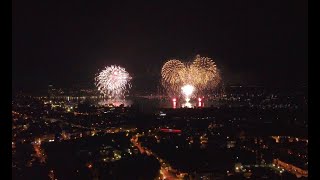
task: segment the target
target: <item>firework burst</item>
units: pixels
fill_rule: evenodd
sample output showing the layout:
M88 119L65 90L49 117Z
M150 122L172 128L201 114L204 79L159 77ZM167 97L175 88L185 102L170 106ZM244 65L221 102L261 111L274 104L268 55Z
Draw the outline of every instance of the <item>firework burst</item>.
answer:
M183 63L179 60L174 59L166 62L163 66L161 71L162 79L162 83L165 88L173 92L179 90L179 88L182 82L180 76L179 72L181 72L185 68Z
M199 55L197 55L193 62L187 63L183 63L179 60L175 60L177 59L167 61L163 66L161 71L162 79L162 83L165 88L172 94L178 94L183 86L188 84L193 86L196 90L200 92L206 90L211 90L215 88L220 83L221 79L220 73L214 61L210 58L206 57L202 57Z
M117 98L124 97L124 96L127 91L127 89L131 88L131 86L130 82L131 78L129 74L125 69L119 66L113 65L112 66L108 66L98 74L95 78L95 84L98 89L103 95L108 96L112 98Z

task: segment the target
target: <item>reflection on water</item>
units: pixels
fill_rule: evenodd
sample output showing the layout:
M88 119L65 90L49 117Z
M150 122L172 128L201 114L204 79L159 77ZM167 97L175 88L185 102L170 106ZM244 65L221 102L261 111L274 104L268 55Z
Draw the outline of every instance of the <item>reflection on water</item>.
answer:
M189 102L187 102L181 105L183 106L181 107L186 108L192 108L192 104Z
M181 107L183 108L187 108L200 107L204 107L204 103L200 101L198 103L194 102L194 103L187 102L183 103ZM174 106L173 108L175 108Z
M180 108L187 108L202 107L219 106L219 102L212 100L196 99L192 99L191 98L189 102L186 102L184 98L171 99L155 99L139 98L133 97L129 99L119 99L115 100L109 99L102 100L102 99L95 101L95 104L97 104L101 106L110 106L111 104L114 106L119 106L122 104L126 107L134 105L144 112L152 112L158 109L159 108L171 108L175 109Z
M188 108L201 107L205 107L205 102L204 104L203 100L202 100L188 99L189 101L184 100L186 99L183 99L179 100L173 100L170 104L169 102L171 101L165 100L160 100L159 103L158 107L161 108L174 108L172 109L181 108ZM207 103L211 105L212 103L210 104L209 102Z
M204 103L200 101L198 103L198 107L204 107Z
M107 106L112 105L117 107L123 104L125 107L130 106L133 104L132 100L124 99L105 99L101 100L97 103L102 106Z

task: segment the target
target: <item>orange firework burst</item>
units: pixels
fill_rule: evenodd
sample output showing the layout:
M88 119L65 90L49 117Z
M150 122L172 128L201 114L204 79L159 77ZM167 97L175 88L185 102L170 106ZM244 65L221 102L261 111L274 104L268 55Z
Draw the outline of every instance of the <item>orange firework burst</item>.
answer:
M221 79L220 73L215 63L211 58L205 57L201 57L198 54L192 63L183 63L179 60L174 59L166 62L163 66L161 71L162 79L162 83L165 88L169 91L175 94L179 93L180 89L183 85L189 84L195 87L199 91L203 90L208 89L208 90L213 89L220 83Z

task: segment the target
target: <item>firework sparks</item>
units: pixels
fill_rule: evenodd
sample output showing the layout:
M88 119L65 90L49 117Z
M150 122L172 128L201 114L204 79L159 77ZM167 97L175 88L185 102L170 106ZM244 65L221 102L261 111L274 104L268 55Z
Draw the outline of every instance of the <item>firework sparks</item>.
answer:
M119 66L112 65L107 67L98 74L95 79L96 85L98 89L103 95L108 96L113 98L117 98L123 96L131 86L130 82L131 78L128 72L123 68Z
M182 89L182 93L184 94L186 102L189 102L190 101L190 97L194 91L195 88L191 85L187 84L189 85L185 85L180 89Z
M220 73L214 61L210 58L206 57L202 57L198 54L192 63L183 63L179 60L174 59L168 61L163 65L161 73L162 77L162 83L165 88L171 93L176 94L180 92L180 88L184 85L188 84L194 87L194 90L200 91L214 89L220 83L221 79Z
M173 59L175 60L170 60L166 62L162 68L161 72L162 78L162 83L164 87L171 90L171 91L175 91L179 90L180 84L182 83L179 72L183 70L184 68L184 64L179 60Z

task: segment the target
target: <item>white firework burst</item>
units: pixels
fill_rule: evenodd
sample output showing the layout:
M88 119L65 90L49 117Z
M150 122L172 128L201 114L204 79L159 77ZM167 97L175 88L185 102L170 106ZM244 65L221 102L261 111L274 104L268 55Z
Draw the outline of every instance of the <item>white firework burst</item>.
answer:
M95 78L95 84L98 89L103 95L115 98L123 97L129 88L131 88L130 80L132 79L129 74L125 69L119 66L113 65L112 66L108 66L98 74Z

